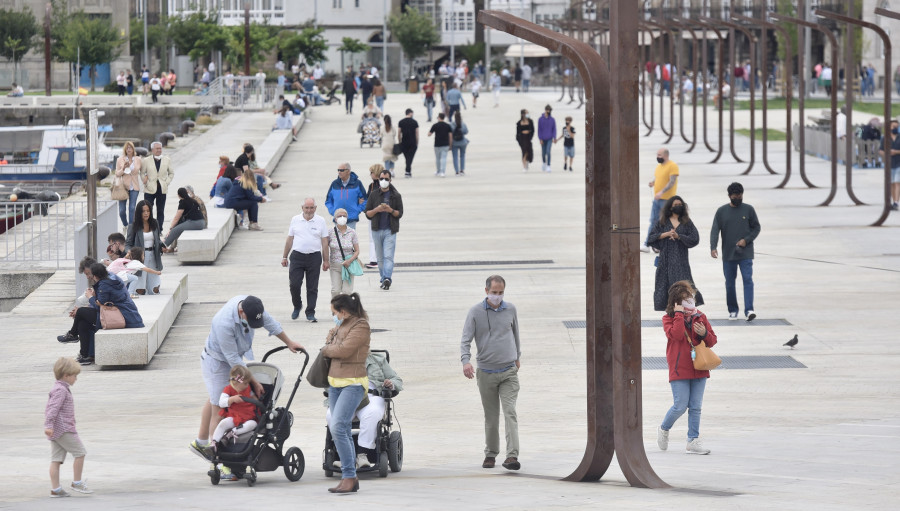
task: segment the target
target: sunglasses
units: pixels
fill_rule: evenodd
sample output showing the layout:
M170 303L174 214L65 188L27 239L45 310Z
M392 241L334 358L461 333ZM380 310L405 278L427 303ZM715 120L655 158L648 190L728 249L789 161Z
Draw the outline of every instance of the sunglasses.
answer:
M349 169L339 169L341 168L337 169L337 172L341 173L339 172L349 171Z

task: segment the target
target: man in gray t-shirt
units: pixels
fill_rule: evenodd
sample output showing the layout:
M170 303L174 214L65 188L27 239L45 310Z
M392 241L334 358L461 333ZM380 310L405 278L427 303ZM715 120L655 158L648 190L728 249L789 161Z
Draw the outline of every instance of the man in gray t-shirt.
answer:
M521 354L517 315L514 305L503 300L505 281L500 275L492 275L486 281L486 298L469 309L465 322L461 342L461 360L464 376L471 379L476 377L484 412L486 445L483 468L493 468L500 449L499 440L499 415L502 407L505 420L506 444L506 457L503 466L509 470L519 470L520 464L518 460L519 448L517 417L515 406L519 388L518 372ZM472 367L470 349L473 338L477 349L477 371Z
M754 286L752 278L752 266L754 254L754 241L760 232L761 228L754 208L742 201L744 189L740 183L734 182L727 189L730 202L720 207L715 214L712 225L710 238L711 256L718 259L718 242L720 231L722 236L722 258L726 289L726 299L730 320L737 320L740 309L737 299L735 284L738 269L740 269L743 282L745 316L747 321L753 321L756 316L753 303L754 293Z

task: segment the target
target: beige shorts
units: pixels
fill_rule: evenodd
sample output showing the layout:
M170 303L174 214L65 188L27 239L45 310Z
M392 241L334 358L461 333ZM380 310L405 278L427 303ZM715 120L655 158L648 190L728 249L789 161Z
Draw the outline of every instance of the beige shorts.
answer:
M73 459L86 456L86 451L84 446L77 434L73 433L65 433L55 440L51 440L51 462L63 463L67 453L72 455Z

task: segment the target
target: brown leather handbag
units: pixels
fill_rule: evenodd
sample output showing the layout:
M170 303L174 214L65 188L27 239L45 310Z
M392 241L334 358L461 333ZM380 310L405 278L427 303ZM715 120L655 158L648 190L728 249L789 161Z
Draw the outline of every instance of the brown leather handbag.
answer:
M706 346L705 341L700 341L699 345L693 345L689 337L685 332L686 341L691 345L692 351L692 357L693 365L696 370L711 370L717 368L722 362L719 356L714 353L711 348Z
M115 329L120 329L125 328L126 324L124 317L118 307L111 302L108 302L104 304L100 304L100 321L102 329L106 330Z

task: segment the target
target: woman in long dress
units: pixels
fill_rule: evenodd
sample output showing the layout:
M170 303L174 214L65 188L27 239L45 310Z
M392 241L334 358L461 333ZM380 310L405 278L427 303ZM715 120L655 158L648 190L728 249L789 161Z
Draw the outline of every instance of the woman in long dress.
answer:
M684 280L689 281L696 288L693 280L689 262L688 250L699 244L699 233L689 216L688 207L681 197L676 195L670 198L665 204L662 209L659 220L652 229L648 239L648 246L659 251L655 280L654 297L654 311L665 311L667 306L669 289L674 283ZM698 291L695 296L696 306L703 305L702 295Z

